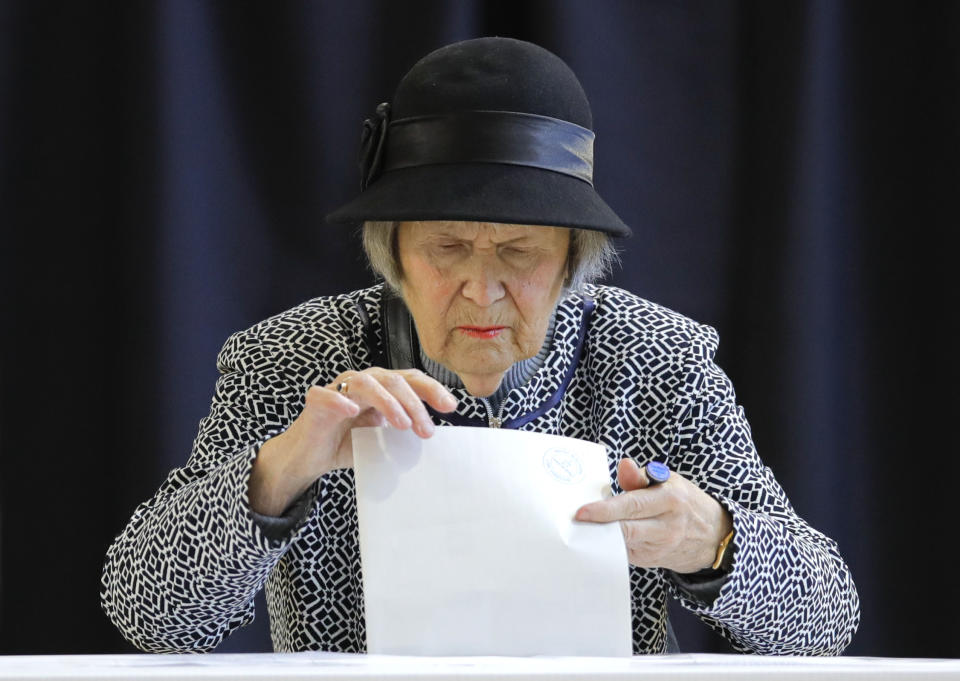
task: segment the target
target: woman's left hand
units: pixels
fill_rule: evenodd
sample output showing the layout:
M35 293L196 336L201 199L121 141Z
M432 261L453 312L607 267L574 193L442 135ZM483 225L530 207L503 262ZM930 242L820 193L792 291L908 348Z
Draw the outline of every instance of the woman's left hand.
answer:
M630 563L640 567L664 567L679 573L691 573L711 566L715 559L718 546L733 527L729 512L717 501L688 480L673 471L666 482L651 487L645 472L631 459L623 458L618 465L618 480L623 493L608 499L584 505L576 513L577 520L597 523L619 521L623 532Z

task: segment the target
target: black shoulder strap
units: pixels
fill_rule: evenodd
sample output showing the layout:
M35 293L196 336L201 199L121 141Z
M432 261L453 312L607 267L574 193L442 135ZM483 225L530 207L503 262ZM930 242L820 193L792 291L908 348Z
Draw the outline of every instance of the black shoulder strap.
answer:
M380 313L382 348L377 341L370 318L362 304L357 301L356 306L364 328L365 341L370 354L371 365L392 369L420 368L418 342L412 318L401 298L387 286L383 285Z
M381 321L385 352L385 368L392 369L402 369L417 368L419 364L419 346L413 320L403 300L388 286L384 286L381 307Z

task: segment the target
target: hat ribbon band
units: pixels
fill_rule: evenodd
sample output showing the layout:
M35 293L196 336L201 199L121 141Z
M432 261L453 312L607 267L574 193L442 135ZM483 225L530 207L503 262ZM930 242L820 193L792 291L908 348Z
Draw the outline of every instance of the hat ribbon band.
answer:
M526 166L550 170L583 180L592 186L594 132L575 124L546 116L516 112L488 111L470 111L453 114L424 116L393 120L388 126L382 172L406 168L439 164L474 163L490 163Z

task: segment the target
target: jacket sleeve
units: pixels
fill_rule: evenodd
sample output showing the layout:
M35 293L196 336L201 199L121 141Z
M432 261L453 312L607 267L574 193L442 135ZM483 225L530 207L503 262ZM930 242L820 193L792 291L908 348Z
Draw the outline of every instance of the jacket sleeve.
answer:
M217 646L229 632L253 620L255 594L316 509L311 498L294 531L279 539L268 536L252 514L247 493L248 481L259 446L268 438L284 430L302 409L305 389L311 382L289 370L288 362L282 361L283 344L261 340L255 329L232 335L218 357L219 378L209 415L202 420L187 465L172 471L154 497L137 508L128 524L108 550L102 577L101 602L106 614L128 640L142 650L153 652L207 651ZM346 361L346 352L339 348L329 348L324 358L337 365Z
M674 416L678 425L670 465L721 502L732 514L736 547L730 574L713 603L702 603L667 579L667 583L682 604L727 638L736 650L767 654L840 654L849 643L859 624L859 600L851 574L832 540L812 528L797 515L771 471L759 460L743 409L736 404L731 380L712 362L718 339L714 329L699 325L683 362L681 384Z

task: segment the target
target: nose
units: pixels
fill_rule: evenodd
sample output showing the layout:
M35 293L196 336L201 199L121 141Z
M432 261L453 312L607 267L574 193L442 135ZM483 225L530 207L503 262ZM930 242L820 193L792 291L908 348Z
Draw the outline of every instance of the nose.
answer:
M491 268L485 258L472 258L473 262L469 265L461 291L464 297L481 307L488 307L504 297L505 289L502 281L495 268Z

